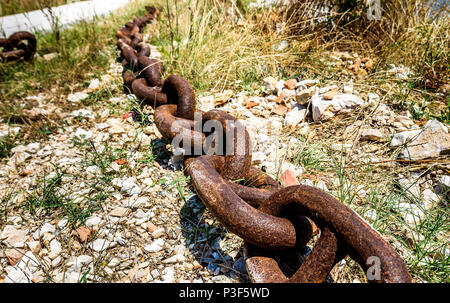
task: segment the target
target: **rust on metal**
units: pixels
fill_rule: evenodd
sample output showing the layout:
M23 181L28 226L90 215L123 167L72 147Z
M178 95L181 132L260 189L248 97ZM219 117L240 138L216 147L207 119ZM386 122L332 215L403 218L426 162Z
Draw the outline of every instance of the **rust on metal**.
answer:
M189 156L185 160L186 173L191 177L192 184L201 200L226 228L245 240L244 251L248 273L253 282L284 282L319 283L324 281L337 262L348 255L367 270L366 260L373 255L381 259L381 280L376 282L410 282L411 278L404 263L391 246L375 230L353 211L333 197L315 188L301 185L282 188L280 184L264 172L251 166L251 150L249 134L236 118L222 111L214 110L207 112L196 110L195 92L187 80L178 75L172 75L163 80L164 65L158 60L150 58L151 50L144 42L140 29L155 18L163 8L147 6L145 15L127 23L117 31L117 44L122 57L124 87L144 103L155 108L154 117L155 123L164 138L170 142L174 139L180 140L181 147L188 151L188 147L183 145L189 143L191 155L201 147L200 157ZM311 238L316 225L320 228L321 234L312 251L289 277L282 270L276 260L277 254L295 252L304 248ZM224 131L224 137L215 137L210 143L209 149L204 147L209 135L218 134L217 130L203 130L207 122L217 120ZM5 51L18 52L24 49L2 39L0 45ZM208 152L222 145L234 150L223 150L225 156L211 155ZM201 121L194 120L195 114L200 114Z
M167 103L167 96L161 92L161 88L157 87L152 87L148 86L144 78L140 78L132 81L132 90L136 97L140 100L145 104L150 106L154 108Z
M36 38L33 34L25 31L20 31L13 34L7 39L0 39L0 47L4 50L0 54L0 59L7 61L16 61L20 59L29 60L33 58L36 52L36 47L37 43Z
M139 56L138 63L139 61L139 67L141 71L141 73L147 81L148 86L155 87L162 87L162 81L163 83L162 76L161 78L164 69L162 64L159 60L150 58L146 56Z
M246 176L251 165L251 149L250 138L248 133L244 126L231 115L219 110L211 110L203 115L204 123L211 120L217 121L221 123L224 132L223 143L225 158L225 166L221 176L228 180L235 180L243 178ZM242 134L237 133L239 129L243 130ZM233 138L232 142L227 141L228 138ZM233 148L231 153L228 148Z
M208 208L225 227L242 238L246 241L255 245L269 249L275 249L291 248L295 246L296 242L296 233L294 225L286 219L273 216L258 210L248 204L235 193L230 187L228 182L220 175L221 161L219 156L205 155L192 160L187 164L186 169L196 190L199 197Z
M380 259L381 276L381 280L374 280L373 282L392 282L396 283L411 282L411 278L405 265L401 258L383 237L377 232L355 212L332 196L320 190L313 187L302 185L298 185L285 188L278 191L261 204L259 209L263 212L277 216L285 212L306 216L314 221L323 232L326 227L341 241L348 247L348 252L351 257L360 264L360 266L366 271L368 266L366 263L369 257L376 257ZM321 262L318 261L311 261L312 264L317 264ZM328 246L331 247L328 241Z
M186 79L178 75L172 75L166 78L162 87L162 92L167 95L167 99L169 104L177 104L177 117L193 120L194 118L194 113L196 109L196 103L195 94L193 89Z
M190 146L189 153L194 155L195 146L203 146L205 139L205 135L201 132L194 131L199 128L195 126L195 122L192 120L182 118L176 116L177 112L177 105L173 104L168 104L157 107L154 114L155 124L165 139L170 142L176 137L180 139L180 147L187 149L187 146L184 146L184 142L189 142Z

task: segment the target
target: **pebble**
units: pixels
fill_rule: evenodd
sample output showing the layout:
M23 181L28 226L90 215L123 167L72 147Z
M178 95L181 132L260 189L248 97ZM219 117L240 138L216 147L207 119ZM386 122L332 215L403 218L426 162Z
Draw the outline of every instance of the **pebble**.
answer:
M450 135L446 126L437 120L429 120L426 124L423 130L407 144L403 151L399 154L399 158L409 160L413 160L415 161L430 158L435 158L441 155L444 155L450 152Z
M381 131L377 129L373 129L369 128L370 129L363 129L361 133L361 140L370 141L382 141L384 137L384 135Z
M162 239L157 239L150 244L145 246L144 249L146 251L151 253L156 252L158 252L162 250L164 246L164 240Z
M31 241L27 242L28 247L31 251L32 253L37 254L38 254L41 249L41 246L40 241Z
M169 264L183 262L187 259L181 254L177 254L173 256L166 259L162 261L165 264Z
M121 187L121 193L130 196L139 195L141 192L141 190L138 185L134 182L133 178L125 178L127 179L123 180Z
M16 248L14 249L6 249L4 254L6 257L9 264L13 266L17 264L19 262L26 252L25 250Z
M48 255L49 258L53 260L54 259L58 257L61 253L62 252L62 248L60 242L55 239L53 239L50 243L49 247L50 251Z
M92 242L90 246L94 251L98 252L102 252L110 248L114 247L115 243L116 242L112 242L105 239L96 239L96 240Z
M247 270L245 265L245 261L243 257L241 257L235 261L232 267L233 269L234 270L242 274L247 274Z
M124 217L128 215L131 211L129 208L121 207L117 207L109 213L110 216L117 217Z
M39 237L42 237L45 233L49 233L53 234L56 230L55 226L47 222L41 227L41 228L39 232Z
M25 242L28 238L27 232L23 230L17 229L13 226L9 225L7 225L3 230L1 235L0 238L5 240L3 241L7 243L7 244L13 247L19 248L23 248L25 244Z
M87 242L91 235L91 229L85 226L83 226L76 229L73 234L78 238L81 243L83 243Z
M283 123L289 127L293 128L297 126L300 122L302 122L305 117L307 113L307 109L303 106L296 104L291 110L291 111L286 114L285 118Z

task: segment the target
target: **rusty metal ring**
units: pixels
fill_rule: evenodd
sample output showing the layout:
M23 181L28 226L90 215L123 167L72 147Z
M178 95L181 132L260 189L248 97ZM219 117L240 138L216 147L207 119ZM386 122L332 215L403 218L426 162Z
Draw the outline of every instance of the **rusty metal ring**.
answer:
M205 140L205 135L201 132L196 130L197 128L201 129L201 124L196 128L195 121L178 117L176 116L177 112L177 105L173 104L165 104L167 105L162 105L156 108L154 115L155 124L165 139L170 143L176 136L179 141L180 147L185 149L185 154L192 155L198 151L203 152L203 147ZM191 145L189 149L183 144L186 143ZM200 112L198 113L202 115L204 113Z
M136 47L137 52L138 50L138 58L142 56L149 57L151 53L151 49L149 45L145 43L141 42Z
M220 122L224 131L223 138L218 138L223 141L224 152L225 156L225 164L222 176L228 180L235 180L243 178L247 175L252 162L250 138L248 133L244 126L233 116L223 111L217 110L212 110L205 113L203 117L205 123L212 120ZM232 142L226 141L230 138L232 138ZM239 133L239 129L243 130L243 133Z
M7 61L11 61L20 59L29 60L35 56L36 50L36 43L37 45L36 37L31 33L24 31L20 31L13 34L7 39L2 39L0 45L4 50L0 55L0 57Z
M163 82L161 77L163 72L164 68L162 64L159 60L150 58L146 56L139 56L138 60L141 73L147 81L147 85L154 87L162 87Z
M163 93L161 93L161 88L157 87L152 87L148 86L144 78L140 78L134 80L131 85L131 88L134 95L145 104L155 108L159 106L167 103L167 96Z
M196 190L199 197L208 208L225 227L246 241L260 247L275 250L291 248L295 247L297 243L304 243L309 241L310 235L303 230L297 231L292 223L286 219L273 216L256 209L248 204L235 193L231 188L229 184L221 175L220 169L223 164L219 156L205 155L189 161L186 165L187 174L191 177L191 182ZM303 236L306 239L299 241Z
M169 104L177 104L177 117L193 120L194 118L194 113L196 110L196 103L195 94L193 89L187 80L182 77L178 75L170 75L164 82L162 89L162 93L165 93L167 96L167 100Z
M367 261L371 257L377 257L380 262L380 280L375 282L411 282L411 278L405 265L401 258L379 233L375 230L356 213L332 196L321 191L313 187L301 185L287 187L278 191L261 204L259 209L263 212L277 216L282 214L282 211L288 213L293 213L306 216L314 220L323 232L322 237L328 237L328 240L323 242L329 243L318 249L321 253L328 252L329 256L333 254L332 238L326 230L328 228L339 240L344 242L348 252L351 257L360 264L363 269L367 270ZM254 267L262 261L252 262L252 256L249 256L249 269L252 273L256 273L255 269L261 267ZM279 269L275 268L275 264L271 261L271 270L279 273ZM310 265L322 263L313 259ZM317 268L321 272L326 271L329 266L321 269ZM331 247L331 250L324 249L327 245ZM315 257L321 257L319 252ZM270 265L265 261L265 266ZM301 271L297 276L302 276Z
M134 48L133 48L122 39L119 39L117 42L118 47L120 48L123 56L128 62L131 66L129 67L134 70L134 69L138 67L138 59L137 54Z

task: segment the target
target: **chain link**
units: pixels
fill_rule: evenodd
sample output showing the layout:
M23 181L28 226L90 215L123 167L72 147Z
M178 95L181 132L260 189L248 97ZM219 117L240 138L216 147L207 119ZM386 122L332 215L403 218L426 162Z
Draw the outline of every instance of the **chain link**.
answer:
M182 146L186 152L192 152L200 146L201 155L195 153L198 157L188 157L185 161L186 172L190 176L192 184L201 200L226 228L245 240L245 256L248 273L252 282L324 282L335 264L348 255L360 264L363 269L368 269L367 260L375 255L380 259L381 278L370 282L411 282L411 278L403 261L386 240L355 212L332 196L312 187L302 185L283 188L274 179L251 165L251 150L250 137L246 130L240 136L236 131L242 126L236 118L220 110L214 110L207 112L196 110L195 93L188 81L178 75L171 75L163 81L162 77L164 66L159 60L150 58L150 47L143 42L140 29L155 18L162 9L153 7L146 7L147 15L127 23L117 33L117 45L121 52L125 93L132 93L144 104L155 107L155 123L164 138L170 142L176 137L189 146ZM320 228L321 234L313 250L295 273L288 278L283 272L274 258L276 252L304 248L311 238L313 229L311 220ZM215 120L221 125L225 133L232 136L217 139L210 145L210 149L203 150L209 133L202 131L204 123ZM222 156L208 154L220 144L227 147L233 147L233 152ZM195 114L202 118L200 123L194 119Z
M0 39L0 47L2 50L0 53L0 60L9 61L17 61L21 59L26 60L32 59L35 54L36 50L36 37L31 33L24 31L20 31L13 34L7 39Z

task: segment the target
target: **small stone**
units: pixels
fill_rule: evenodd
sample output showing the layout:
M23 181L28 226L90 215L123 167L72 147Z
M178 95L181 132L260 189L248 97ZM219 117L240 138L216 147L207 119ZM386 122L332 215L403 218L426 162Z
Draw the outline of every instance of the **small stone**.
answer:
M15 248L17 249L6 249L5 251L5 255L9 264L12 266L15 266L21 259L25 254L27 252L23 249L19 249Z
M131 210L128 208L121 207L117 207L109 213L110 216L117 217L123 217L127 216L130 212Z
M247 274L247 270L245 265L245 261L243 257L241 257L235 261L232 267L233 269L234 270L242 274Z
M101 252L109 248L114 246L113 242L103 239L96 239L95 241L91 243L91 247L94 251L99 252Z
M152 223L153 222L148 221L146 224L146 230L150 233L151 233L155 232L158 228L157 226Z
M353 92L353 82L349 82L349 83L344 84L343 91L345 93L352 94Z
M212 279L211 279L213 283L233 283L233 280L224 275L220 275L212 277Z
M364 217L371 220L371 221L375 221L377 217L377 213L376 210L372 209L369 210L364 213Z
M430 158L435 158L441 155L449 154L450 150L450 135L446 126L437 120L432 120L427 122L424 128L411 142L407 143L405 149L399 154L399 158L409 160L415 161Z
M286 187L299 184L299 181L297 180L295 171L290 168L288 168L283 172L281 176L281 180L282 184Z
M256 106L260 105L260 104L259 102L251 101L252 102L249 102L244 106L248 109L250 109Z
M57 53L47 53L49 54L45 54L42 56L44 60L48 62L51 61L59 56L59 54Z
M31 143L26 146L26 151L32 154L37 153L39 151L40 147L40 143L36 142L37 143Z
M390 147L396 147L404 144L410 140L414 140L421 132L421 130L413 130L411 131L407 131L395 134L391 141Z
M81 101L89 97L89 93L88 95L87 91L80 91L82 92L78 92L70 94L67 96L67 100L71 102L76 103Z
M138 185L134 182L133 178L128 178L124 180L123 181L121 187L121 193L125 194L129 196L139 195L141 192L141 190Z
M177 254L173 256L166 259L162 261L165 264L170 264L175 263L184 262L186 258L181 254Z
M376 129L363 129L361 133L361 140L370 141L382 141L384 136L382 132Z
M88 241L91 236L91 229L87 227L83 226L76 229L73 234L78 238L81 243L84 243Z
M440 200L439 196L432 191L432 190L427 188L422 192L423 200L424 205L427 210L430 210L437 206Z
M339 93L337 89L333 90L331 90L323 94L323 98L327 100L331 100Z
M41 228L39 232L39 237L42 237L45 233L49 233L53 234L56 230L55 226L47 222L41 227Z
M425 215L424 213L417 205L409 203L399 203L398 207L397 205L397 210L401 213L405 221L409 224L414 225L418 225Z
M34 254L38 254L41 248L41 246L40 241L30 241L28 242L27 243L27 244L29 248Z
M22 230L19 230L10 225L7 225L4 229L2 233L1 238L4 239L6 238L5 242L11 246L17 248L23 248L25 244L25 242L28 238L26 231Z
M289 109L285 106L281 104L280 104L274 108L273 111L276 114L281 116L285 116L287 114L288 110Z
M60 255L62 251L62 248L60 242L55 239L53 239L50 243L49 247L50 251L48 255L49 258L53 260L54 259Z
M169 268L165 268L162 273L162 278L163 282L168 283L172 283L176 282L175 277L175 270L171 267L167 267Z
M33 254L33 253L29 251L24 255L22 257L20 261L9 271L7 276L4 282L7 283L28 283L32 282L32 278L34 274L40 271L40 267L41 267L39 262Z
M56 268L59 264L60 266L60 264L62 260L61 256L57 256L56 258L52 260L52 264L51 262L53 268Z
M86 221L86 226L89 227L95 227L99 226L102 220L100 217L96 216L93 216L89 218Z
M66 218L64 218L60 220L57 225L59 229L63 229L68 223L68 219Z
M303 87L299 87L296 92L296 102L300 105L305 105L314 94L316 92L317 88L315 86L304 89L300 89Z
M93 119L94 117L94 116L92 112L86 109L78 109L80 110L76 110L70 113L68 116L72 117L81 118Z
M287 113L285 118L284 120L284 124L292 128L297 126L305 117L307 113L307 109L304 107L298 104L296 104L289 113Z
M33 174L33 171L32 170L24 169L19 172L19 176L23 177L28 176Z
M158 252L162 250L164 245L164 240L162 239L157 239L150 244L145 246L144 249L146 251L151 253Z
M98 79L95 79L91 80L90 84L87 90L88 92L92 92L96 91L100 89L100 80Z
M290 79L288 80L284 83L284 87L290 90L291 90L295 89L297 84L297 80L295 79Z
M314 95L311 100L313 119L315 121L323 121L331 119L336 114L340 112L350 112L363 105L364 101L359 97L355 95L349 94L336 94L331 101L325 99L319 95Z

